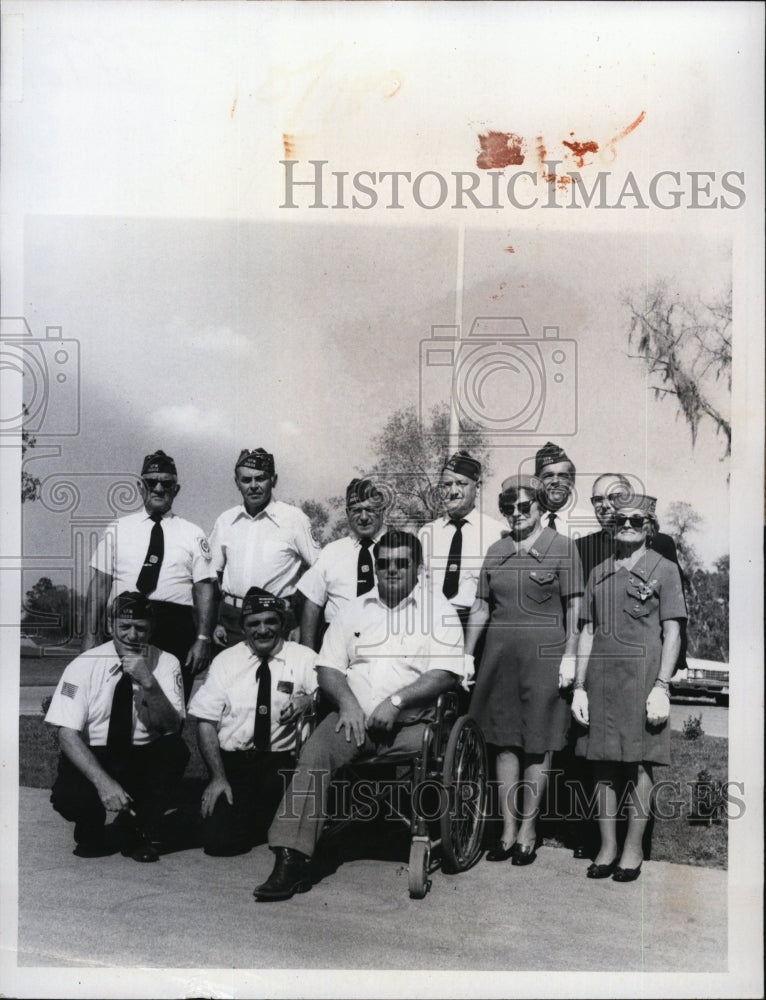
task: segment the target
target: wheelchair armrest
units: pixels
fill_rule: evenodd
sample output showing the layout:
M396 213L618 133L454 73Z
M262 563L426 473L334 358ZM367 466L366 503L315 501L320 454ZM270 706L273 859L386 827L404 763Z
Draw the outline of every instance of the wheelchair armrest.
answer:
M435 724L438 726L444 725L445 720L453 720L457 717L458 711L458 696L456 690L450 690L440 694L436 704Z

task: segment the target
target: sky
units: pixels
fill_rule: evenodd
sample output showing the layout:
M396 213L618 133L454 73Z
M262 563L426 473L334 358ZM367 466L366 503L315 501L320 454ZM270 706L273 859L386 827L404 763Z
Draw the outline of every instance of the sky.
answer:
M762 745L763 305L763 6L749 3L273 3L95 0L4 0L2 43L2 317L26 317L38 359L46 360L56 430L72 418L72 386L78 391L80 424L74 436L40 436L29 470L44 479L44 501L19 508L17 448L4 436L0 450L0 626L0 701L11 714L5 735L16 733L19 565L34 579L58 574L83 589L88 555L115 507L130 506L133 480L146 453L161 447L177 459L182 487L174 509L209 531L217 514L236 503L232 466L241 447L262 445L276 454L281 499L328 498L371 460L370 439L396 407L445 398L444 372L420 366L432 326L470 326L475 316L520 317L537 343L546 327L558 327L565 379L547 387L541 437L509 435L493 451L493 472L483 491L488 510L501 480L548 438L563 444L578 468L578 488L603 468L632 472L658 497L661 521L671 500L689 501L704 519L696 544L705 563L732 551L730 777L748 782L748 817L730 827L729 977L684 974L683 985L699 996L761 992L762 918L749 859L762 853L762 763L751 747ZM600 148L584 159L582 178L590 188L597 170L633 176L643 192L660 172L673 171L685 196L680 208L480 210L422 209L355 211L284 209L284 158L325 160L332 171L477 172L481 136L496 130L523 138L526 169L541 179L540 148L571 170L577 159L564 143L587 140ZM695 448L671 401L656 402L628 344L624 292L640 295L658 276L687 296L709 299L734 278L733 436L731 464L721 461L723 442L702 422ZM711 175L711 191L720 196L722 175L740 173L747 199L734 211L689 207L691 177ZM475 972L461 980L417 982L423 995L455 991L503 995L548 987L548 980L488 981ZM520 406L525 373L503 370L483 382L489 409ZM3 742L2 801L15 807L16 749L12 735ZM0 924L1 954L14 963L16 909L11 901ZM16 871L15 824L6 822L5 871ZM585 987L607 997L625 986L591 975ZM644 992L678 992L676 978L638 984ZM2 368L3 408L21 388ZM326 979L336 994L368 989L355 972L350 988ZM536 348L550 380L555 348ZM555 987L570 996L580 985L566 973ZM65 347L46 343L46 327L60 328ZM61 992L61 968L50 988Z
M78 342L81 430L75 437L41 437L29 469L46 482L42 502L24 505L24 546L36 573L42 557L67 551L71 522L106 516L106 482L138 472L143 455L159 448L176 457L182 486L175 510L209 531L219 513L239 500L231 478L234 460L242 447L264 446L276 455L279 497L296 501L341 495L349 479L372 463L371 439L394 409L415 404L424 412L451 395L450 370L426 364L431 330L455 324L457 228L442 226L415 229L232 222L204 220L34 217L28 220L25 241L25 315L35 337L44 338L47 327L60 327L62 338ZM474 317L522 317L532 343L543 343L546 386L503 369L487 376L483 398L491 420L519 408L526 394L547 392L537 434L492 433L492 474L485 483L484 502L493 513L500 480L528 461L547 438L562 443L579 471L578 483L586 509L592 478L604 469L628 471L658 497L660 517L672 500L689 502L704 520L694 543L707 564L728 551L728 467L722 442L703 421L696 445L672 401L654 401L642 362L631 355L625 293L639 300L658 277L688 300L708 300L731 280L731 249L725 240L592 233L585 241L564 233L519 233L469 228L465 234L462 301L463 335L467 337ZM557 403L550 343L543 341L543 327L557 326L568 375ZM84 496L77 508L61 511L57 495L67 477ZM62 454L45 459L44 444L59 444Z

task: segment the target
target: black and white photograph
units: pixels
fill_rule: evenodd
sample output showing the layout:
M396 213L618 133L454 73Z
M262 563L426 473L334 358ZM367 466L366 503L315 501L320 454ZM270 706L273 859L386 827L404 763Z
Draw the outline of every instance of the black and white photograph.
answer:
M0 992L9 996L498 996L762 996L763 782L763 6L754 4L293 3L19 0L2 4L2 300L0 304L3 803Z

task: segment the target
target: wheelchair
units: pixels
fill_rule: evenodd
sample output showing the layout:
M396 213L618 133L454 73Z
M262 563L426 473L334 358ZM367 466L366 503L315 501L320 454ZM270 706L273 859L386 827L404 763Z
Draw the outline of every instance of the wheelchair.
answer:
M480 857L486 816L488 768L486 746L482 732L474 720L465 715L459 715L457 693L450 691L439 696L433 720L426 723L419 751L403 751L360 758L339 770L333 777L333 784L367 780L383 768L395 768L400 779L409 781L409 807L403 810L394 799L390 782L376 778L370 783L375 787L371 798L379 805L385 804L393 817L405 825L410 833L408 884L410 899L423 899L431 887L430 875L439 859L445 873L460 873L472 867ZM329 816L322 837L323 842L336 837L352 823L364 818L364 809L353 806L342 818ZM318 691L306 718L311 732L329 709ZM437 792L439 806L436 812L424 809L424 789Z

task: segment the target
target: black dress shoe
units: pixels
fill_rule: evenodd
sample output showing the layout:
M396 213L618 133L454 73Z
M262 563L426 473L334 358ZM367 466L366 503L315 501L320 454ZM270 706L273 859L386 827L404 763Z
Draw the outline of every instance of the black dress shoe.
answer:
M591 879L604 879L609 877L614 873L617 868L617 861L615 858L611 863L605 864L600 864L592 863L587 870L586 876Z
M501 841L497 841L490 845L486 855L486 860L490 862L502 862L507 860L512 856L514 844L507 848L503 848Z
M613 875L612 876L612 880L618 882L630 882L635 881L639 877L641 869L641 864L635 868L629 868L616 867Z
M309 870L309 860L307 856L297 850L281 847L275 849L276 856L274 868L268 879L263 883L256 887L253 894L257 901L280 901L290 899L294 894L308 892L311 887L311 880Z
M159 854L153 842L145 832L136 828L127 832L121 850L122 855L131 858L140 863L152 863L159 861Z
M100 841L83 841L77 844L73 851L74 855L81 858L97 858L109 856L114 854L116 849L108 845L104 839Z
M515 843L512 848L512 858L511 863L515 866L524 866L532 864L536 859L536 850L534 846L528 847Z

